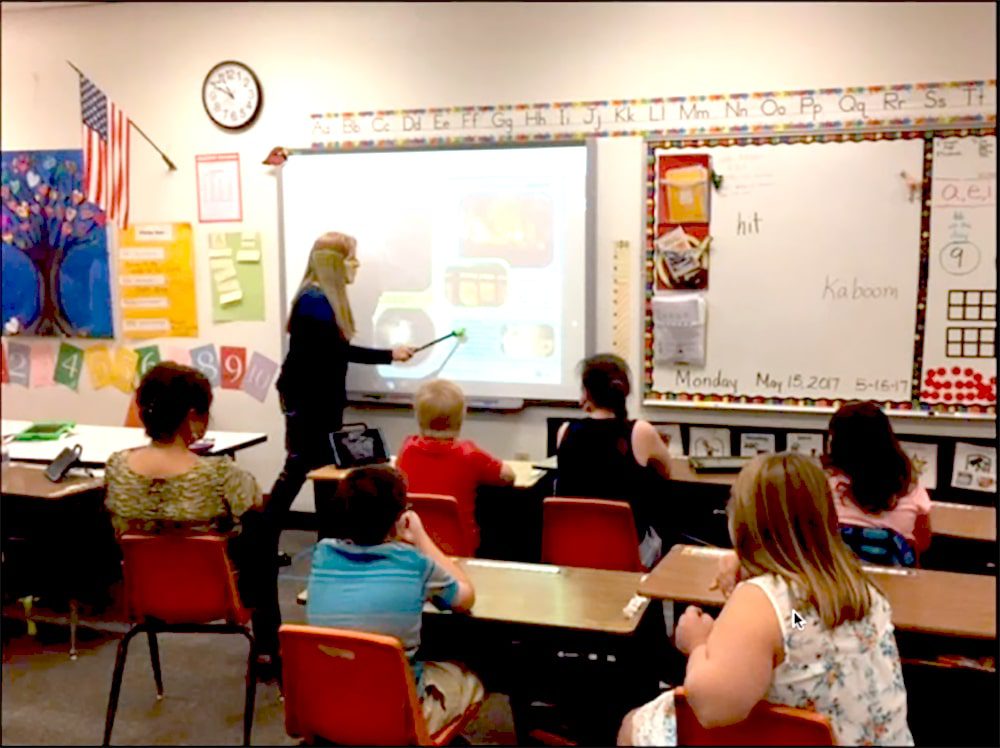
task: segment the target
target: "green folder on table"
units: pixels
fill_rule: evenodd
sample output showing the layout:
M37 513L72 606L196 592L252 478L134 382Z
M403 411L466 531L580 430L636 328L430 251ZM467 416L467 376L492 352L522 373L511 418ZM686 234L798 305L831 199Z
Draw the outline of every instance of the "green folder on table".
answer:
M35 422L29 427L15 436L13 441L43 441L58 440L70 432L75 427L76 423L72 421L48 421L46 422Z

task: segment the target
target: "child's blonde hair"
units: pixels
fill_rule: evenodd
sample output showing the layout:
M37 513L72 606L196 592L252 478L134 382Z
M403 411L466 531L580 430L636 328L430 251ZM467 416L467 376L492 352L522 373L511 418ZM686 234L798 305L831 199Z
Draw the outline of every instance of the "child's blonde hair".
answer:
M422 435L441 438L452 438L457 436L460 432L465 412L465 400L463 390L451 380L435 379L421 385L415 395L414 405L417 419Z
M820 467L807 457L788 452L757 457L744 468L736 479L729 504L730 530L737 555L748 577L771 573L787 579L797 595L814 607L822 621L831 628L848 621L865 619L871 604L870 580L864 572L858 559L841 538L836 513L826 475Z

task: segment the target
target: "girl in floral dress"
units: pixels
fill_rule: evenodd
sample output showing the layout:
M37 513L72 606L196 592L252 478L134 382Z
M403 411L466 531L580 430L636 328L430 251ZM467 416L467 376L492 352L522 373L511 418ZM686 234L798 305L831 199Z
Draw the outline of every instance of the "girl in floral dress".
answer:
M755 458L738 476L728 508L730 531L736 553L722 561L718 582L727 599L717 621L693 605L687 608L676 626L676 645L688 658L684 687L690 707L705 728L742 722L759 701L815 710L829 719L838 745L914 745L907 723L907 701L889 604L862 569L859 561L841 539L828 481L822 470L808 458L790 453ZM628 713L619 732L619 745L677 745L673 690Z

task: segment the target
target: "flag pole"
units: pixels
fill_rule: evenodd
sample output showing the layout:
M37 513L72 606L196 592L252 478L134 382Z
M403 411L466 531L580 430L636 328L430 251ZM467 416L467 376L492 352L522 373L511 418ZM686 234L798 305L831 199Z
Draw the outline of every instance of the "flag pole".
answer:
M143 130L129 118L129 125L137 131L153 148L162 158L168 166L170 170L177 170L176 166L172 161L149 137ZM87 77L78 67L68 60L66 60L67 64L77 72L82 77Z

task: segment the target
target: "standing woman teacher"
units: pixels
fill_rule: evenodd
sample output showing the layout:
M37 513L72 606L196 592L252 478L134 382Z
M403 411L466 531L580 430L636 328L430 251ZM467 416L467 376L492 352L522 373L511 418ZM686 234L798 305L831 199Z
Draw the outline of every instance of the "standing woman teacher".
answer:
M346 376L348 363L383 364L410 360L414 348L374 349L350 345L355 326L345 286L353 282L360 263L356 256L356 239L345 234L330 232L319 237L313 245L303 279L292 305L288 322L289 348L276 384L286 422L286 462L271 491L269 506L279 534L288 510L311 470L335 462L328 434L341 429L346 401Z

